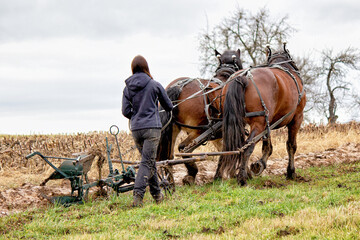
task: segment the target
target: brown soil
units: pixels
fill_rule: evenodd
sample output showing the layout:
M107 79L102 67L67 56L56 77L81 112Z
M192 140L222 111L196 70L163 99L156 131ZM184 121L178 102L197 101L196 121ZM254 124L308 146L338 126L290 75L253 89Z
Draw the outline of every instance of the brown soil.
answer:
M12 213L19 212L24 210L46 206L50 202L43 196L45 195L49 197L63 195L68 195L70 191L69 183L59 180L63 182L59 185L48 184L49 186L40 187L29 183L25 183L21 186L16 188L11 188L0 191L0 216L6 216ZM328 149L323 152L316 152L305 154L298 153L295 158L295 165L297 169L306 168L314 166L323 166L360 161L360 143L350 143L337 148ZM196 178L196 184L201 185L212 181L217 165L217 160L210 160L198 163L199 172ZM261 175L281 175L285 174L288 160L286 158L282 159L268 159L267 168ZM178 165L173 167L176 185L181 185L183 177L186 175L186 168L182 165ZM39 175L39 178L43 179L47 176ZM297 179L300 181L306 181L306 179ZM253 158L252 161L256 161L258 159ZM271 181L268 185L272 185Z

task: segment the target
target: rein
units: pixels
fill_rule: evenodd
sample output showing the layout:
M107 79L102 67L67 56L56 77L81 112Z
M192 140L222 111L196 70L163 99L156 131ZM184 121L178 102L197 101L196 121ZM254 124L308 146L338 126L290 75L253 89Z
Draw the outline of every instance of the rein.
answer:
M173 101L173 103L177 103L173 107L175 108L185 101L199 97L204 97L205 108L204 110L209 122L207 125L203 125L195 126L188 125L175 121L176 124L182 127L193 129L198 129L202 130L211 128L213 125L212 120L218 121L222 119L212 119L208 112L212 102L209 104L207 104L208 100L207 98L208 94L212 93L218 90L223 88L224 86L230 82L229 79L239 70L239 66L236 63L232 64L227 64L223 63L215 71L216 75L221 75L221 73L225 73L229 75L229 78L225 83L219 79L215 77L209 79L207 84L205 87L202 83L199 78L188 78L178 82L171 86L172 87L179 86L181 92L184 87L191 82L195 80L199 83L200 90L194 93L188 97L182 100ZM207 91L206 90L209 86L211 82L218 84L219 86ZM169 125L174 115L172 115L168 122L165 126ZM162 112L166 110L161 110L158 112ZM230 80L232 80L237 77L234 77ZM167 127L163 127L164 130ZM222 97L223 95L217 96Z
M205 89L209 86L212 79L209 80L207 85L205 86L200 82L199 78L188 78L187 80L186 78L185 84L181 84L183 85L177 84L175 84L170 87L173 87L179 85L180 85L180 88L181 89L186 85L191 82L195 80L197 80L201 89L197 92L196 92L185 99L184 99L180 101L173 101L178 103L173 106L174 108L176 107L182 103L188 100L198 97L200 97L207 93L208 92L204 92L204 88ZM166 110L162 110L158 112L162 112ZM203 91L203 94L199 95L198 94L202 93Z

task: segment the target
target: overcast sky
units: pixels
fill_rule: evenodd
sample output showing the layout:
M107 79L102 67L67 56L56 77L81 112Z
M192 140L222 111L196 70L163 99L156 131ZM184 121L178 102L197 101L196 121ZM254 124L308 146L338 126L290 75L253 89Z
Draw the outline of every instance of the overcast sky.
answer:
M135 55L142 54L148 61L151 73L164 87L174 79L183 76L200 77L200 70L198 40L199 33L209 25L210 29L239 7L255 13L262 7L268 8L272 17L282 17L288 15L290 24L298 30L288 42L288 47L293 55L316 54L326 47L340 50L350 46L360 48L360 2L356 0L298 1L280 0L247 1L225 0L189 0L175 1L161 0L149 1L131 0L127 1L109 0L100 1L90 0L0 0L0 134L70 133L108 130L112 124L116 124L123 130L128 130L128 121L121 115L121 102L124 80L131 75L130 64Z

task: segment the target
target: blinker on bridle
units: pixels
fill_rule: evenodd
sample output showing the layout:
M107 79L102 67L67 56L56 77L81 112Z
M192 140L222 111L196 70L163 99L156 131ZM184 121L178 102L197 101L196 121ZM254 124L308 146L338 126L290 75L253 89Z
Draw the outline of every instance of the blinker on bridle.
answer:
M221 60L221 55L219 54L215 56L218 58L220 64L218 68L219 69L223 67L231 68L235 70L236 71L240 70L240 68L236 62L236 55L233 54L231 57L233 62L232 64L223 64Z

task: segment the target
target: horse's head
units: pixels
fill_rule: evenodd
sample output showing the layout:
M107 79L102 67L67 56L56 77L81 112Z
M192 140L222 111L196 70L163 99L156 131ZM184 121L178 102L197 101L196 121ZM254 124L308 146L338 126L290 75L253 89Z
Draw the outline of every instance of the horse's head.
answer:
M274 64L286 66L293 68L295 71L299 71L299 70L292 58L289 51L286 47L286 43L284 43L283 46L283 50L282 50L272 53L271 49L269 45L266 46L267 63L269 66Z
M237 71L243 69L242 64L242 62L240 58L241 54L239 49L236 51L231 50L227 50L222 54L220 54L216 49L215 51L215 55L218 59L219 61L219 65L216 71L216 73L214 77L221 78L225 80L231 76L229 75L231 75Z

